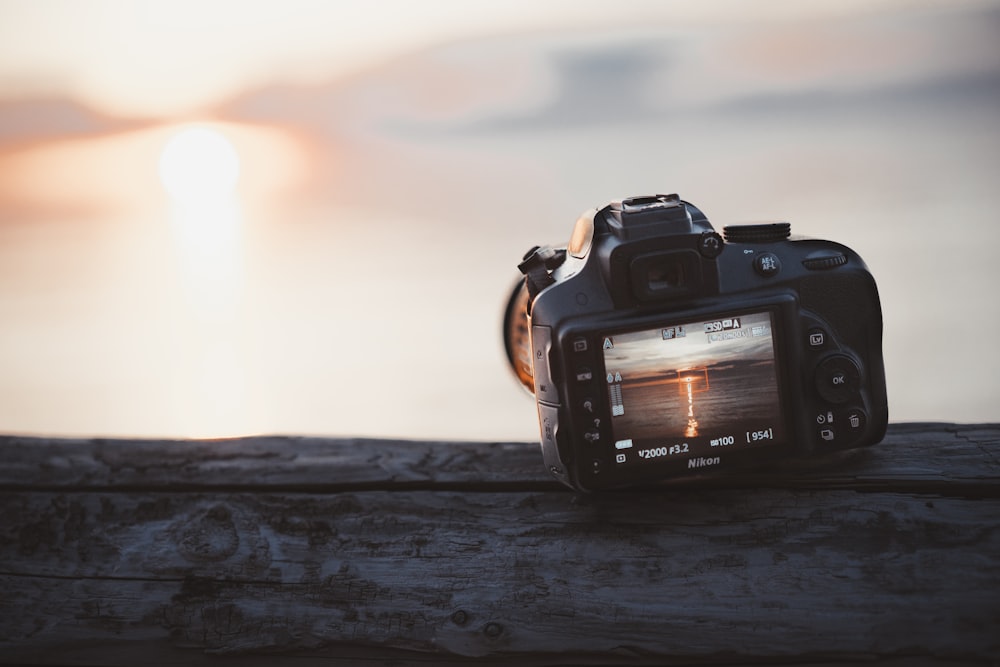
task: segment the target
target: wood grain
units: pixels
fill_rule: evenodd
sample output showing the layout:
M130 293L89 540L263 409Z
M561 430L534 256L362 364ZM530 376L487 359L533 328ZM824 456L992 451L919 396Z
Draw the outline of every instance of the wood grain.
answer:
M894 425L884 443L828 466L735 480L585 497L554 486L541 469L537 446L514 443L451 443L269 438L198 442L88 441L0 438L0 662L55 664L134 664L138 662L201 664L226 656L247 663L460 664L478 657L513 664L689 664L854 662L980 664L1000 659L1000 425Z

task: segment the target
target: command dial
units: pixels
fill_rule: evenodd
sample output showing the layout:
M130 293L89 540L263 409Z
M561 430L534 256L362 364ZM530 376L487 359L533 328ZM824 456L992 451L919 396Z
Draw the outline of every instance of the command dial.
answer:
M733 225L724 227L725 241L732 243L761 243L781 241L787 239L790 235L790 223L784 222L773 223L742 225Z

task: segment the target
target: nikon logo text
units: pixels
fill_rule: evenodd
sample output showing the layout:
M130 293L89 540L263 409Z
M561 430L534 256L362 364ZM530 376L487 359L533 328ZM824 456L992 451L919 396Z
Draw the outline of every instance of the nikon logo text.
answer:
M716 465L720 463L722 457L714 457L710 458L700 457L695 458L688 459L688 468L698 468Z

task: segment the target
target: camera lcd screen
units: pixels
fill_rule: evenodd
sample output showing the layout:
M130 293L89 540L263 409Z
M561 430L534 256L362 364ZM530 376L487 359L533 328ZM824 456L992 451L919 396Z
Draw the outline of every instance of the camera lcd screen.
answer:
M689 321L633 332L607 334L602 337L615 463L621 466L635 466L705 457L710 460L729 451L780 444L787 438L779 390L773 315L767 311L734 314L698 321Z

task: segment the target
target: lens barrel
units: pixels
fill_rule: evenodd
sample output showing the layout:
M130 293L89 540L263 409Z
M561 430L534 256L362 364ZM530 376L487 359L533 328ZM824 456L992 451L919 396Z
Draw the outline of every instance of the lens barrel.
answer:
M505 352L511 369L521 384L526 388L528 392L534 394L534 386L532 373L530 341L528 326L527 313L529 294L524 279L519 279L511 292L505 311L503 327Z

